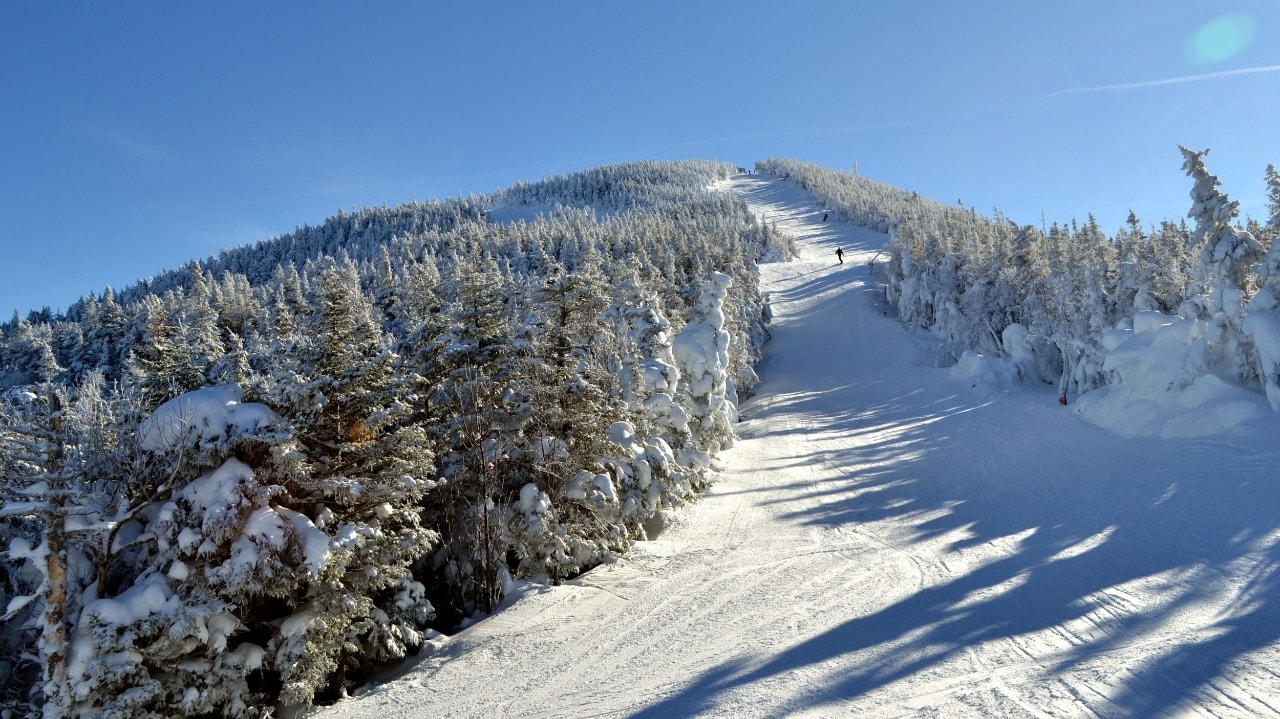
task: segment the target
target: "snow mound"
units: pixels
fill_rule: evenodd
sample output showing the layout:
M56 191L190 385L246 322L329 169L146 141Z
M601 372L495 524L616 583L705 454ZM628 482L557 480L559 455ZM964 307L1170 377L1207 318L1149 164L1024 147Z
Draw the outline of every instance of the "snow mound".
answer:
M1243 328L1252 340L1258 353L1261 367L1266 375L1264 382L1264 392L1273 411L1280 411L1280 318L1269 312L1254 311L1245 318Z
M266 405L255 403L241 403L243 392L236 383L206 387L183 394L160 405L153 414L140 425L138 432L139 445L145 450L155 452L171 450L200 442L209 442L253 434L260 429L277 425L280 418Z
M965 385L975 388L981 387L997 391L1008 389L1012 383L1015 370L1006 362L999 359L986 357L971 350L966 350L957 363L948 369L949 378L958 384Z
M1089 422L1131 437L1189 438L1220 434L1248 421L1268 416L1270 411L1266 402L1260 395L1212 373L1202 374L1187 381L1188 352L1205 331L1205 322L1145 311L1135 317L1133 330L1114 330L1108 333L1106 343L1110 350L1103 365L1106 371L1115 373L1117 381L1110 386L1085 393L1074 404L1074 411Z

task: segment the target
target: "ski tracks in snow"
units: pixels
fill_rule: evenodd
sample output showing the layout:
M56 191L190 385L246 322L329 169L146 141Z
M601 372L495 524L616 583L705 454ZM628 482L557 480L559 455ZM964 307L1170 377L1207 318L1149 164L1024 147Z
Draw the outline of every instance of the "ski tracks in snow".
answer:
M403 676L320 713L326 717L819 717L852 716L917 717L1268 716L1280 711L1280 495L1260 469L1280 465L1274 423L1230 443L1128 441L1084 425L1058 408L1051 391L1025 388L999 393L953 384L942 369L918 364L933 348L888 317L870 265L887 238L822 216L812 197L785 180L742 175L723 185L797 240L800 258L761 266L763 284L772 293L776 322L761 371L760 393L742 406L741 441L720 456L717 484L659 537L561 587L530 590L493 617L453 636Z

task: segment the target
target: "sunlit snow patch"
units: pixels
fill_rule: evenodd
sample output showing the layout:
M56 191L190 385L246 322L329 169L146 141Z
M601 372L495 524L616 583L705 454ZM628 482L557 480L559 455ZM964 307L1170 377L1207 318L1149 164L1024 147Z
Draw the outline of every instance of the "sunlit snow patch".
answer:
M1112 525L1088 537L1065 548L1047 559L1045 563L1050 563L1073 558L1080 556L1100 546L1107 541L1116 529L1116 525Z
M1104 339L1108 350L1103 368L1119 378L1110 386L1085 393L1073 405L1075 412L1088 421L1126 436L1177 438L1207 436L1222 433L1244 422L1270 415L1270 410L1262 396L1212 373L1202 373L1186 381L1194 347L1205 332L1206 322L1144 311L1135 317L1133 330L1112 330Z
M160 405L152 415L141 424L138 430L138 440L142 449L155 452L170 450L201 441L207 442L254 434L257 430L276 425L280 418L266 405L254 403L241 403L243 392L235 383L206 387L183 394Z

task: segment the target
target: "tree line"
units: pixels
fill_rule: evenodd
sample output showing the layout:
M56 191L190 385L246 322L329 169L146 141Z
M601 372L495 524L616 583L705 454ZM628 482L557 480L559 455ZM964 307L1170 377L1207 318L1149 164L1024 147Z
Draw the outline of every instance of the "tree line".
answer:
M520 184L490 196L356 211L168 272L121 291L89 295L62 314L43 309L0 326L0 711L50 717L255 716L338 697L369 672L418 648L431 633L493 609L517 578L563 581L647 536L664 510L691 500L707 486L711 455L730 443L737 398L751 394L768 315L755 262L762 256L789 257L791 245L731 196L706 189L735 168L712 162L641 162ZM518 205L548 205L549 214L529 222L489 222L490 210Z
M972 208L945 205L867 178L785 158L772 158L757 164L758 170L792 178L844 219L891 234L884 264L886 296L904 322L939 336L939 364L951 364L966 350L1012 360L1024 379L1057 384L1064 399L1114 381L1105 366L1107 331L1132 327L1136 313L1155 312L1196 322L1183 355L1182 387L1206 373L1218 373L1265 393L1274 410L1280 408L1280 242L1280 175L1272 165L1264 171L1270 217L1265 223L1252 218L1240 219L1238 203L1229 198L1204 163L1208 152L1182 148L1182 169L1191 182L1188 222L1165 221L1146 227L1132 211L1125 226L1109 237L1091 215L1083 224L1021 225L997 212L985 218Z

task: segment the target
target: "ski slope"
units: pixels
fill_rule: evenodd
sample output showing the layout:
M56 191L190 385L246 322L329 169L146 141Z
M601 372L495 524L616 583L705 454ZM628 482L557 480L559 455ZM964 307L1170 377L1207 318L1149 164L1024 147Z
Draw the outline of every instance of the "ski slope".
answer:
M721 455L717 484L658 538L564 586L526 589L499 613L442 642L403 675L318 714L349 719L401 717L903 717L1280 716L1280 441L1280 423L1271 417L1243 425L1230 435L1191 440L1128 439L1086 423L1058 403L1052 388L1021 386L998 392L937 367L935 345L890 318L869 263L887 238L822 216L810 195L781 179L742 175L724 184L799 242L800 259L761 267L776 317L758 395L743 404L739 444Z

